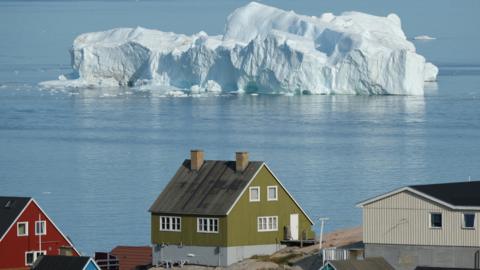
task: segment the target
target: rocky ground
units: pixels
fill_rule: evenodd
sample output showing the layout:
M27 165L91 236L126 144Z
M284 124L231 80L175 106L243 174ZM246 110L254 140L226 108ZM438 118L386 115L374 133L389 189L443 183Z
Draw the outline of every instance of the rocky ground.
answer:
M292 266L295 262L318 252L319 248L318 244L301 248L299 247L287 247L269 256L255 256L237 263L225 268L223 267L210 267L191 265L185 265L182 269L193 270L205 270L209 269L226 270L240 270L244 269L259 270L264 270L289 269L302 270L302 268L298 266ZM323 247L338 247L362 241L362 227L354 227L356 228L343 229L329 233L324 236ZM157 270L164 269L160 267L158 268L152 268L149 270ZM175 267L172 269L180 269L180 267Z

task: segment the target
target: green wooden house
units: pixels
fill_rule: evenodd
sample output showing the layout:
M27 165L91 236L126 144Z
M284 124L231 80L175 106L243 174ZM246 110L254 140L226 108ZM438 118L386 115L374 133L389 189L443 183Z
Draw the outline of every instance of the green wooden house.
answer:
M248 161L248 152L236 152L236 161L204 160L204 153L200 150L191 150L191 160L185 160L169 183L150 208L151 216L151 238L153 245L153 264L168 263L187 263L216 266L226 266L254 255L270 254L281 248L283 240L315 239L312 229L313 222L263 161Z

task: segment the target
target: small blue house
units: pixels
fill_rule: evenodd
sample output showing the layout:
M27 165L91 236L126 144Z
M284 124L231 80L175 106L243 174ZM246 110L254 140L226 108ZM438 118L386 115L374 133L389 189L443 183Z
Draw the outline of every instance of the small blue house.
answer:
M37 259L32 267L32 270L66 270L64 269L73 270L101 270L101 268L96 264L94 260L89 257L81 256L83 257L65 256L53 256L45 255L47 256L42 256Z

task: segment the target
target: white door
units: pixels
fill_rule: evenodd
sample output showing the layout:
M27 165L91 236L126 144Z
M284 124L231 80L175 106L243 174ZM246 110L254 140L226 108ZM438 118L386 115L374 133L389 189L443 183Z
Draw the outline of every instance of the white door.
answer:
M299 238L299 219L299 215L297 214L291 214L290 217L290 227L292 240L298 240Z

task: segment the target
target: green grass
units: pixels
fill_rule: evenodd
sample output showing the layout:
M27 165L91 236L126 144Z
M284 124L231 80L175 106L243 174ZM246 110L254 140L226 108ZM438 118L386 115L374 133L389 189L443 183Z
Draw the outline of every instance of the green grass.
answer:
M271 262L275 263L279 265L288 265L290 260L295 258L301 256L301 254L296 254L292 253L284 256L278 256L272 257L268 255L255 255L250 258L253 259L260 261L267 262Z

